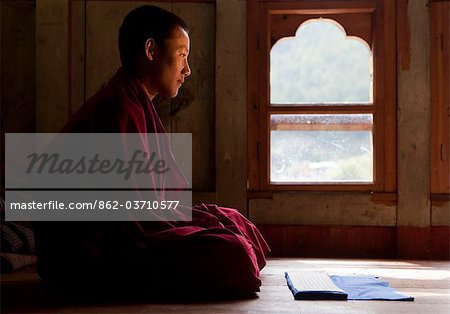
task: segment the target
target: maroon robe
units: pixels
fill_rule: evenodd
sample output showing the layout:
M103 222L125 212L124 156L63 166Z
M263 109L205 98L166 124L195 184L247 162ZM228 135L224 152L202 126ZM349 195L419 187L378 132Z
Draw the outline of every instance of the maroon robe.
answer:
M257 228L236 210L212 205L202 204L193 206L192 221L70 222L50 222L37 224L36 235L39 273L44 280L60 283L82 282L87 279L91 282L102 281L107 284L124 281L153 290L181 286L188 291L195 292L227 291L258 292L261 284L259 273L266 263L265 256L270 250ZM125 70L120 69L115 76L78 111L61 132L68 133L165 133L163 125L151 101L138 80L128 75ZM182 182L185 178L181 175L173 180Z

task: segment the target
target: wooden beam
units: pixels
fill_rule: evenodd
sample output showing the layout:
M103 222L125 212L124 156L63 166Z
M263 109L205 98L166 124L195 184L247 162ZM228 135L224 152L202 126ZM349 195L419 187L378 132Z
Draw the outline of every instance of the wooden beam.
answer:
M408 0L397 0L397 28L398 48L400 56L401 62L402 70L409 70L410 66L410 29L408 17Z

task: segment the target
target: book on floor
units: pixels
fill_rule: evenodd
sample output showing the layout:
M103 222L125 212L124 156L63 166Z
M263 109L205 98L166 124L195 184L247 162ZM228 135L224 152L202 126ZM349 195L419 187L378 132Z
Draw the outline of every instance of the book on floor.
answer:
M326 272L322 271L291 271L284 273L289 287L294 296L294 300L347 300L348 294L343 290L334 284L334 283Z

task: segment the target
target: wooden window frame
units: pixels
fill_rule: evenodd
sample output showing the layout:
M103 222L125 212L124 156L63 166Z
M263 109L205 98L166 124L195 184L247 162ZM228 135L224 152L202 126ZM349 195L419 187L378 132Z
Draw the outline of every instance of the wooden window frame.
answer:
M450 106L450 33L450 3L447 1L432 1L430 5L430 62L431 110L431 141L430 146L431 168L431 200L433 205L440 205L450 200L450 137L449 133L450 125L450 118L449 114Z
M248 188L250 192L259 191L286 190L354 191L364 191L388 193L396 192L396 91L395 0L319 1L305 0L301 1L289 0L247 0L248 44L247 50L248 64ZM287 14L295 12L297 14L315 14L310 17L332 14L372 13L372 42L374 66L374 105L375 110L374 119L374 184L348 184L344 183L332 184L325 183L311 184L275 184L269 182L269 163L268 132L270 127L269 108L269 56L271 44L269 36L269 14ZM320 109L327 109L329 113L359 113L372 112L367 105L357 106L351 105L343 112L339 106L320 106ZM273 107L270 111L284 113L298 112L298 109L280 108ZM325 113L311 106L301 113Z

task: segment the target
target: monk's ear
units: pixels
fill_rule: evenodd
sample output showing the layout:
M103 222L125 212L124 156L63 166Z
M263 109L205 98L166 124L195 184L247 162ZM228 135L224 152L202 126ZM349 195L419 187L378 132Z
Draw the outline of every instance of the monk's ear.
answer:
M148 38L145 43L145 54L147 59L151 61L152 61L155 59L156 43L154 39L152 38Z

